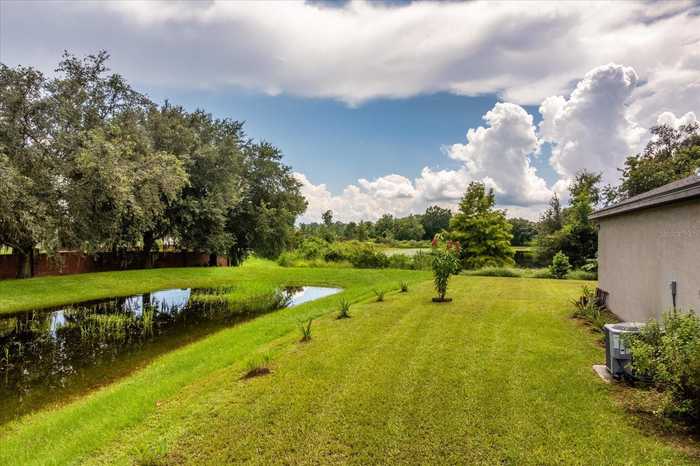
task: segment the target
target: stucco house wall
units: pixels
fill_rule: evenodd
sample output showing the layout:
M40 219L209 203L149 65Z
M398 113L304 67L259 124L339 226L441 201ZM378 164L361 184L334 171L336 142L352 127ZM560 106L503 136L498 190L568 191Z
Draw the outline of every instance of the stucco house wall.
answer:
M676 303L679 309L700 311L700 199L693 199L661 206L641 209L598 219L599 229L599 288L609 293L607 305L612 311L625 321L642 321L660 317L661 313L672 308L672 298L670 282L677 281Z

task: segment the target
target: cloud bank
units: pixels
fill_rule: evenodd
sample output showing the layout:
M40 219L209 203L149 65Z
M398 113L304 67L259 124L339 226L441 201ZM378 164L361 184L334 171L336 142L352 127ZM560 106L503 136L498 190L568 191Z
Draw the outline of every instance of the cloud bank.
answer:
M463 163L458 170L437 170L426 167L412 179L393 173L370 180L362 179L336 194L298 174L311 205L304 220L315 220L328 207L341 219L375 218L385 211L399 215L423 209L428 204L454 205L469 181L481 180L495 189L498 202L514 215L535 216L553 192L564 192L569 179L580 167L602 172L606 182L616 181L618 166L644 143L650 126L659 122L674 124L695 119L700 106L700 7L694 2L542 2L537 4L481 2L418 2L400 6L354 0L341 6L298 2L191 1L187 2L131 1L113 2L5 2L0 5L0 60L7 64L35 64L50 73L63 48L80 54L94 52L95 44L112 52L113 66L138 85L190 89L242 88L274 95L282 93L313 98L331 98L356 106L375 98L403 98L433 92L449 92L468 96L497 94L502 102L485 114L483 127L468 129L464 140L446 147L446 155ZM550 164L560 179L549 187L532 165L546 146L551 146ZM542 120L537 126L522 105L538 105Z
M549 96L538 107L543 120L535 127L533 116L515 103L498 103L482 117L486 125L468 129L465 143L454 143L445 150L448 156L463 163L461 169L435 171L426 166L413 181L396 174L380 177L373 181L359 180L357 185L350 185L339 195L334 195L323 185L315 185L302 174L297 174L311 206L301 221L317 221L324 210L332 209L338 218L346 220L375 219L385 212L400 216L421 211L433 204L454 208L469 182L480 181L494 189L499 206L506 209L510 215L535 219L555 192L566 201L570 179L581 169L602 173L604 183L615 183L619 175L617 169L623 165L625 157L639 151L648 140L649 132L630 115L630 107L634 101L638 75L632 67L610 63L587 72L568 96ZM533 158L540 156L543 144L552 147L549 162L559 176L559 180L550 187L532 165ZM693 111L678 117L670 110L655 115L655 124L666 124L676 127L698 120Z

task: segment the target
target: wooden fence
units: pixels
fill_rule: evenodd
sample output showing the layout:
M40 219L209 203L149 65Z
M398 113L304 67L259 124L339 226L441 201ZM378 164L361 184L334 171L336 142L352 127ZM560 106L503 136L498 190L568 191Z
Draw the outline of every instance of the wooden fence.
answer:
M71 251L63 251L53 257L42 254L35 254L33 264L33 276L63 275L95 272L144 268L144 256L138 252L118 254L100 253L87 255L81 252ZM209 254L188 252L160 252L151 254L152 268L210 266L210 258ZM0 254L0 279L16 278L20 262L20 256L9 254ZM216 256L216 266L229 266L230 262L227 257Z

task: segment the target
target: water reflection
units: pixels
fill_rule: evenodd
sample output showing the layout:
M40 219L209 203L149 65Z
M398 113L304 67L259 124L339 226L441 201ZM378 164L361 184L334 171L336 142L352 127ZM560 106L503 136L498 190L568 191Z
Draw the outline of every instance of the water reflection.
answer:
M258 314L279 308L297 305L339 292L337 288L302 287L279 290L266 296L257 296L248 300L232 301L226 296L233 291L229 288L171 289L139 295L75 304L54 309L44 309L0 316L0 422L85 389L109 382L158 355L224 327L240 322Z

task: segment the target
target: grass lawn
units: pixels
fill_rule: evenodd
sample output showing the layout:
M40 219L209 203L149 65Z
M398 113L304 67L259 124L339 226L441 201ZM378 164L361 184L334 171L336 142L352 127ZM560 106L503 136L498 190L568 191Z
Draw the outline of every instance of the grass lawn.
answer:
M337 296L271 314L223 331L161 357L138 372L67 405L36 413L5 425L0 436L0 464L236 464L245 462L263 464L403 463L424 464L698 464L696 459L649 433L640 430L614 399L616 389L601 382L590 369L604 357L593 336L569 318L569 300L577 294L583 282L491 277L454 277L449 294L455 300L449 304L433 304L430 276L421 272L384 270L281 268L257 261L236 269L177 269L30 280L22 282L0 282L0 310L10 303L17 308L35 305L43 298L26 295L34 290L57 290L55 295L44 294L43 299L67 299L88 283L107 294L133 293L153 287L192 286L195 279L214 284L229 282L330 284L346 288L342 296L357 302L351 308L352 319L335 320ZM272 374L242 381L245 364L254 355L270 354ZM396 288L399 280L409 280L410 288L406 295L393 291L379 304L371 296L371 288ZM298 344L297 320L315 316L312 342Z

